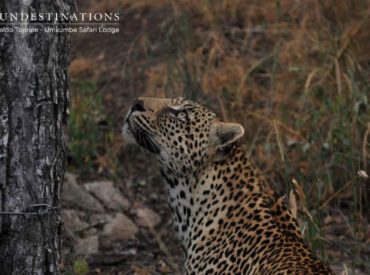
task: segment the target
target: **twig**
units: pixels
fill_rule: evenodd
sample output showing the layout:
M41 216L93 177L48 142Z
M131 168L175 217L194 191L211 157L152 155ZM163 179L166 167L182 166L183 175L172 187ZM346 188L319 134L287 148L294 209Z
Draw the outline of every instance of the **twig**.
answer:
M348 182L344 185L338 190L329 197L319 208L321 210L335 197L347 187L350 186L357 177L356 175L356 177Z

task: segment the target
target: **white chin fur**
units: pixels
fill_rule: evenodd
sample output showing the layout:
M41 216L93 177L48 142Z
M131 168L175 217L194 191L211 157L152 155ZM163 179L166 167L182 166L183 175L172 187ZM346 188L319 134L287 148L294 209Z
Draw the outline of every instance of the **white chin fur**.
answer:
M136 144L136 141L127 123L125 123L123 127L122 132L124 138L125 144Z

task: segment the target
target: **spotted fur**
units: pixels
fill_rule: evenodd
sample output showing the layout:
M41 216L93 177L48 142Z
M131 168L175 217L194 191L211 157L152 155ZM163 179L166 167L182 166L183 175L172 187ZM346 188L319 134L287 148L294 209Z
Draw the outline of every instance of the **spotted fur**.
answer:
M185 269L188 274L335 274L318 259L304 243L303 239L296 220L286 206L283 198L279 198L266 182L241 148L237 145L237 141L245 132L240 124L219 122L214 113L194 102L180 98L172 99L138 98L125 118L124 131L126 138L156 154L160 162L161 172L168 185L170 206L173 216L175 230L186 252L186 260Z

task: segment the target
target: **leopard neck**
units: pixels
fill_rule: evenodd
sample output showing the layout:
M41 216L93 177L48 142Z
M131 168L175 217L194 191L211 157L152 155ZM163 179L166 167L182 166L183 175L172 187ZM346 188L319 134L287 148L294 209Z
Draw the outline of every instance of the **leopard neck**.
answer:
M199 230L196 224L203 223L207 223L207 216L210 214L215 215L215 220L223 214L221 210L213 209L217 198L225 197L230 195L235 187L244 189L248 192L261 192L261 185L260 176L255 172L255 168L246 156L246 153L239 146L235 146L227 152L227 158L221 161L208 161L194 173L183 174L183 173L175 172L170 168L161 164L161 173L168 185L168 190L169 204L173 218L173 225L178 237L182 242L183 246L187 247L194 242L194 231ZM209 203L209 200L213 200L213 204Z

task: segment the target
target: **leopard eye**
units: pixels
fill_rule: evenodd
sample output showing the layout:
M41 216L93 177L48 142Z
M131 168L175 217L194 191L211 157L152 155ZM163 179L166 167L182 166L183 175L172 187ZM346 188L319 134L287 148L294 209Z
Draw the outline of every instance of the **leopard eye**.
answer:
M187 113L183 109L177 108L168 108L167 110L170 116L180 121L185 122L186 122L187 118Z
M183 111L182 111L178 113L177 116L178 119L184 122L187 120L187 114Z
M186 112L183 111L171 110L171 112L169 112L169 115L174 118L180 121L185 122L186 122L187 118L187 116Z
M175 106L173 107L168 107L165 109L164 110L167 114L174 118L183 122L186 122L188 118L188 115L185 109L184 109L179 106Z

